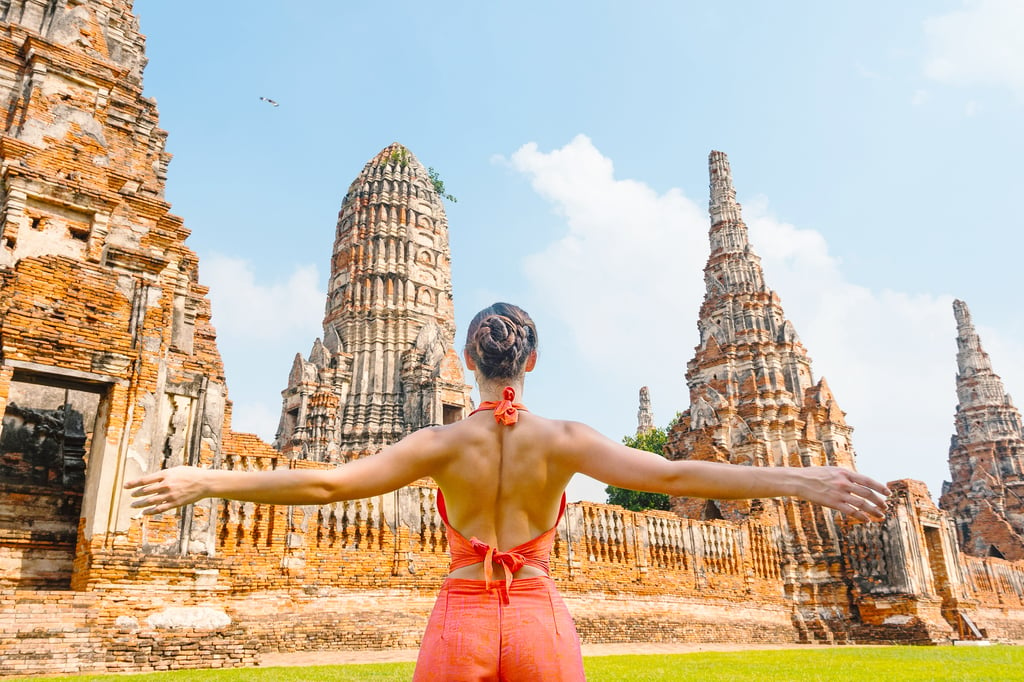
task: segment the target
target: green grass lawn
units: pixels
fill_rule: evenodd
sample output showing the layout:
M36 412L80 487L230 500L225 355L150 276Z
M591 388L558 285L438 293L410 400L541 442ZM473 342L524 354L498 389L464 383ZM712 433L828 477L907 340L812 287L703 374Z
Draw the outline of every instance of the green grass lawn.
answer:
M961 680L970 682L1024 680L1024 647L992 646L984 647L849 647L697 653L664 655L621 655L584 658L588 682L677 682L681 680L708 682L739 682L780 680L862 682L886 682L890 680ZM390 663L332 666L261 668L221 670L192 670L134 675L115 675L32 678L38 680L149 682L250 682L387 681L410 680L414 663Z
M678 680L698 680L702 682L745 682L778 680L864 682L886 682L890 680L934 680L993 681L1024 680L1024 647L993 646L989 647L852 647L817 649L766 650L722 653L716 652L670 655L594 657L585 660L589 682L609 682L613 681L648 682Z

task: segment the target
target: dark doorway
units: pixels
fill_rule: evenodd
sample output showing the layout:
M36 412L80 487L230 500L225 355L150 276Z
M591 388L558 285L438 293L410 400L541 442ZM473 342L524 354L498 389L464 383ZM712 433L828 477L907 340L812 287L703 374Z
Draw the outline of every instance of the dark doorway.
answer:
M461 420L463 412L462 408L454 405L444 404L443 407L442 423L445 425L451 424Z
M94 386L52 381L32 376L20 378L17 374L11 384L0 434L0 587L69 590L81 511L86 468L103 390Z

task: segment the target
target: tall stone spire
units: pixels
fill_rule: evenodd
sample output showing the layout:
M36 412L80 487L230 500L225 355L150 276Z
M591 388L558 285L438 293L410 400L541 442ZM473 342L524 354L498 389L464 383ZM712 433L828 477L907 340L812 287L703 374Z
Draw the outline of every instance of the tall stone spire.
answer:
M283 410L275 447L320 461L340 461L376 451L418 428L461 420L472 401L453 345L455 334L447 221L442 202L426 169L408 149L396 143L385 148L367 163L350 187L341 205L333 252L322 343L318 338L307 361L297 357L284 394ZM318 394L332 394L334 400L311 399Z
M963 552L977 556L997 555L1013 560L1024 559L1024 438L1020 412L1015 408L1000 379L993 371L989 356L983 349L968 308L963 301L955 300L953 306L957 327L957 372L956 382L958 401L955 419L955 433L950 441L949 462L952 482L944 482L940 505L956 519Z
M854 454L850 440L851 430L825 381L813 381L810 360L791 323L785 316L778 295L765 286L760 260L751 247L734 188L726 154L714 150L709 157L710 191L710 254L704 272L706 291L699 315L700 344L688 365L686 376L692 403L672 429L667 450L670 457L716 460L756 466L800 466L826 463L853 468ZM674 507L686 516L703 516L707 511L702 500L679 500ZM729 502L720 507L728 517L731 511L741 516L750 509L749 503Z
M785 317L778 294L766 287L760 261L750 245L725 154L712 151L709 160L710 188L710 253L704 272L706 290L697 321L701 340L687 366L686 377L691 404L670 429L665 450L668 459L693 459L765 467L795 467L831 465L855 468L850 428L825 379L814 382L810 360L791 322ZM787 564L788 590L809 590L817 604L798 604L794 618L812 628L827 631L833 628L820 613L842 611L849 602L848 586L826 568L842 563L839 529L832 514L818 506L792 498L743 501L672 498L672 510L688 518L737 521L754 520L780 529Z
M992 437L1021 437L1020 417L1004 390L1001 380L993 371L989 356L983 349L968 307L963 301L956 300L952 303L957 324L957 358L958 372L956 381L958 401L957 436L964 443L988 440ZM971 430L971 421L984 424L986 428Z
M746 226L742 220L740 206L737 202L729 163L726 154L713 150L709 158L710 191L709 210L711 222L710 238L711 253L705 272L705 280L717 290L737 293L741 291L753 292L765 289L759 258L751 250Z
M655 429L649 391L647 386L640 387L639 397L638 424L636 433L638 437Z

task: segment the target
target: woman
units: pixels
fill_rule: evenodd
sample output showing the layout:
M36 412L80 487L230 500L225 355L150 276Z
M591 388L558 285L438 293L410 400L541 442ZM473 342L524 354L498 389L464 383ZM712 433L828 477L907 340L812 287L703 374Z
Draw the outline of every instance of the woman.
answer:
M621 488L667 493L674 496L729 499L795 496L836 509L858 520L880 520L887 488L867 477L839 467L764 468L695 461L673 461L611 441L584 424L547 419L531 413L516 401L522 396L525 373L533 369L537 359L537 332L531 317L513 304L497 303L475 315L468 330L464 356L467 367L474 372L483 405L466 419L451 425L421 429L376 454L330 470L278 470L267 472L240 472L179 467L150 474L125 484L148 515L211 497L271 504L306 505L377 496L429 476L439 485L438 508L448 528L452 565L429 621L416 668L415 680L583 680L584 676L578 638L570 616L548 574L548 560L556 526L565 506L564 490L574 474L580 473Z

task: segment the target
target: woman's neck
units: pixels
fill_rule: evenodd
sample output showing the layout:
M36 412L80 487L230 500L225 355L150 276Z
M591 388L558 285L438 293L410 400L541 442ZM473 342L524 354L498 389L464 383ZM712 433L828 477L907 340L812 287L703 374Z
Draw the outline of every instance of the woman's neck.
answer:
M481 376L477 372L476 381L482 402L495 401L499 401L503 399L503 391L505 387L512 387L515 391L517 402L521 402L522 398L524 383L523 376L516 379L496 380L487 379Z

